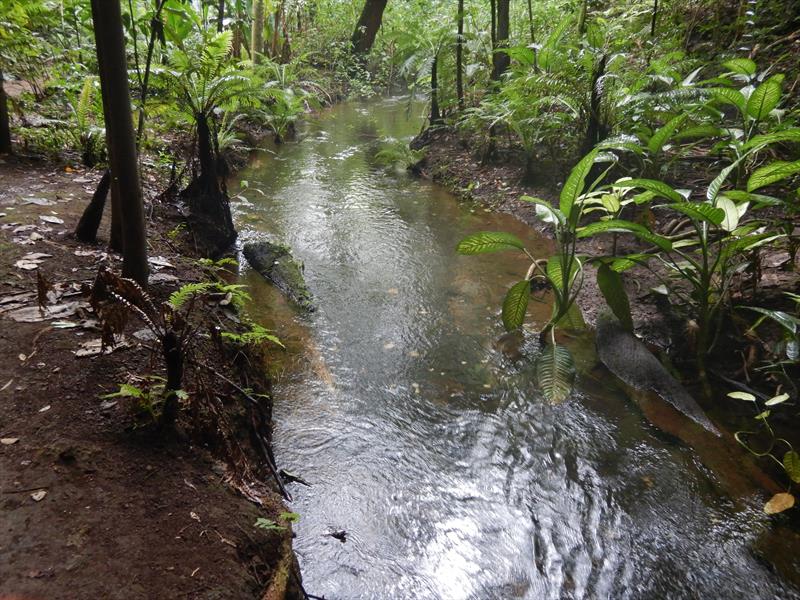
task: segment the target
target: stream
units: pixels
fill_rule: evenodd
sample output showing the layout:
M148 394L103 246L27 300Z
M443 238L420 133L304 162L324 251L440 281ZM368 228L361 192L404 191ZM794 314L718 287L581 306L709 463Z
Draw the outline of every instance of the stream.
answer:
M547 254L552 244L514 218L463 204L437 185L379 165L374 156L390 140L407 141L421 129L423 107L399 97L364 103L343 103L312 117L299 128L298 140L259 153L241 176L247 187L233 186L235 219L243 242L267 238L286 242L301 261L318 310L306 317L295 312L272 287L247 268L240 277L254 296L249 311L255 320L275 330L289 350L274 352L268 366L274 378L274 448L278 466L307 480L311 487L291 483L291 510L300 513L295 544L306 591L329 600L377 599L748 598L800 598L798 570L798 535L788 517L769 518L762 513L763 492L731 499L692 449L656 429L596 363L591 339L570 341L581 373L575 394L562 405L549 405L537 390L532 363L538 346L533 334L520 345L503 336L499 313L504 291L527 271L527 261L513 253L474 257L457 256L453 248L464 235L480 230L507 230L523 238L534 253ZM525 327L534 332L548 319L550 306L534 302ZM342 530L348 534L344 543L325 534Z

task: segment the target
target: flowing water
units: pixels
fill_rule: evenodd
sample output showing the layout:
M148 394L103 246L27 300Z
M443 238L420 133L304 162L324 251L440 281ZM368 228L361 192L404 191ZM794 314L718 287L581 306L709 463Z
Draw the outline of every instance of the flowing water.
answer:
M533 334L520 348L502 336L498 309L505 289L525 272L527 264L513 254L462 258L453 251L459 238L482 229L511 231L523 238L534 252L545 253L550 244L514 219L463 205L436 185L382 168L373 158L387 138L407 141L421 126L420 106L408 116L403 99L341 104L304 124L297 141L260 154L243 177L248 183L234 209L244 242L268 237L286 242L303 262L318 310L310 316L297 315L258 275L246 271L241 277L253 290L253 317L276 330L290 350L275 355L275 452L279 466L304 478L312 487L293 484L291 509L300 514L295 543L307 591L330 600L350 599L769 598L800 598L797 587L780 574L797 571L797 533L785 517L770 520L762 514L763 493L731 498L693 450L655 429L607 376L598 375L591 344L577 340L572 344L582 371L578 392L564 404L551 406L537 393L532 365L537 346ZM533 306L528 327L536 331L550 310L544 303ZM325 534L341 530L348 534L345 544Z

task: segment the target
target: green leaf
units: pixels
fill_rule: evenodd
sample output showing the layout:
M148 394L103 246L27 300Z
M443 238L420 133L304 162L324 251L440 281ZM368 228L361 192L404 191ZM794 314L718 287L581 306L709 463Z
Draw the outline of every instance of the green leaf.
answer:
M765 410L760 413L753 418L756 420L761 420L766 421L772 412L769 410Z
M756 120L761 120L768 116L771 111L776 108L780 101L782 93L780 84L775 80L770 78L759 85L752 93L747 101L746 110L748 115Z
M620 273L611 269L607 264L603 264L598 268L597 275L597 283L609 307L627 331L633 332L633 325L629 301Z
M648 142L648 150L651 154L655 154L661 151L664 145L666 144L686 118L684 113L673 118L655 132Z
M530 281L526 279L514 284L509 290L503 302L502 309L502 321L507 331L512 331L522 326L526 313L530 297L531 289L531 285Z
M746 392L734 391L736 392L731 392L726 395L733 399L756 402L756 397L752 394Z
M746 156L742 156L723 169L715 178L708 187L706 194L707 200L713 203L719 194L723 184L730 174Z
M764 315L778 324L792 336L796 335L800 324L800 318L794 316L782 311L766 309L759 307L743 307L747 309Z
M577 230L577 238L585 238L599 233L610 232L628 232L632 233L637 237L660 248L661 250L668 251L672 250L672 244L670 240L666 238L652 233L645 227L637 223L623 220L609 220L592 223Z
M571 331L581 331L586 330L587 327L579 306L573 302L565 313L553 326L557 329Z
M796 451L792 450L786 453L783 458L783 466L789 476L794 483L800 483L800 456Z
M575 376L575 366L572 356L567 348L557 344L547 344L538 359L536 366L536 375L539 387L547 400L553 403L563 402L569 395L572 390Z
M544 223L559 224L564 223L565 219L563 213L558 209L554 208L550 203L542 199L525 195L522 195L521 200L535 204L536 212L537 215Z
M634 188L641 188L653 192L656 196L660 196L675 202L681 202L685 200L680 194L667 184L657 180L639 178L639 179L620 180L615 183L615 185Z
M144 393L141 389L129 384L121 384L119 390L116 392L100 396L100 398L107 399L107 398L124 397L139 398L143 397Z
M548 259L545 270L549 281L554 288L560 292L564 290L564 276L562 264L562 255L554 255ZM574 279L580 267L580 262L575 256L571 262L571 272L569 280L566 284L570 285Z
M735 204L733 201L726 197L722 196L717 198L717 208L721 209L724 213L724 217L720 225L723 230L730 232L737 228L741 217L747 209L747 203L740 205Z
M784 402L789 399L789 393L783 393L772 398L765 402L765 406L772 406L780 404Z
M697 221L703 221L718 226L722 223L725 218L725 210L713 206L707 202L692 203L690 202L683 202L664 205L667 207L682 213L691 219Z
M746 191L751 192L771 184L787 178L800 172L800 160L792 162L782 161L776 161L770 164L757 169L749 178Z
M751 77L756 74L757 66L753 60L746 58L736 58L727 61L722 65L731 72L741 75Z
M712 125L697 125L682 130L672 137L677 141L682 141L688 139L719 137L725 134L725 130Z
M560 203L559 207L566 220L570 219L573 207L579 196L584 192L585 180L592 168L599 151L595 149L581 159L580 161L572 170L560 193Z
M480 232L468 236L461 240L456 249L459 254L466 255L474 255L514 249L520 250L524 249L524 245L522 241L514 235L503 232Z
M256 519L254 526L260 529L268 531L282 531L287 528L279 525L275 521L261 517Z
M736 106L743 115L746 109L746 103L747 101L745 97L740 91L729 88L715 88L710 90L714 99L720 102Z
M800 143L800 128L791 128L786 130L765 134L757 135L753 137L741 147L741 153L753 148L766 146L775 143L789 142Z

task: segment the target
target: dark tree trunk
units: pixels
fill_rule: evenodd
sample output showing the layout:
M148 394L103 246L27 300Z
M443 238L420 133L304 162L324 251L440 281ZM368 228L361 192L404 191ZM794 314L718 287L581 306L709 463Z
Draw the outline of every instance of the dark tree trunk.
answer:
M586 32L586 23L588 8L588 0L580 0L580 4L578 21L578 32L582 37Z
M92 198L90 203L84 211L75 230L76 238L80 241L88 243L92 243L96 242L97 231L101 222L112 179L110 170L107 169L104 173Z
M531 44L535 44L535 32L533 16L532 0L528 0L527 3L528 15L529 21L529 25Z
M264 0L254 0L252 7L252 15L250 56L252 61L256 64L260 63L264 48L263 34L264 28Z
M3 86L3 82L4 82L2 70L0 68L0 154L4 153L8 154L12 153L12 146L10 132L9 115L8 111L7 98Z
M603 55L595 68L592 78L592 86L586 135L581 153L584 155L591 151L594 146L608 136L608 127L602 118L602 105L603 93L602 78L605 72L607 56Z
M123 262L123 276L131 278L144 287L147 283L149 268L147 258L143 200L138 168L137 151L132 119L123 28L119 1L92 0L91 5L102 91L107 140L112 176L112 184L117 187L122 230Z
M497 45L496 36L497 32L496 17L497 13L496 4L496 0L490 0L490 13L491 17L490 32L490 36L492 52L496 49L496 43Z
M456 82L458 105L459 109L463 111L465 106L463 79L463 60L464 30L464 0L458 0L457 31L456 58Z
M442 121L438 99L438 52L433 58L431 69L431 103L430 126L440 125Z
M382 22L383 13L387 4L387 0L366 0L364 7L351 39L353 51L356 55L364 55L368 53L372 47Z
M656 28L657 24L658 12L658 0L654 0L654 2L651 19L651 24L650 33L651 37L655 37Z
M507 53L502 50L508 49L510 29L510 0L496 0L497 9L496 30L495 40L496 44L493 56L493 61L492 80L498 81L508 68L510 64L510 58Z
M172 429L175 423L178 411L179 401L178 391L182 389L182 383L184 364L184 359L179 337L174 331L168 330L162 341L162 351L165 362L167 378L164 390L165 398L160 421L160 426L167 430Z
M217 26L217 30L220 34L223 30L224 26L225 4L225 0L219 0L218 3Z
M190 221L200 250L205 256L218 257L231 247L237 236L233 223L228 198L220 181L224 171L217 156L207 115L198 112L195 116L197 124L198 146L198 155L200 166L200 173L189 185L182 195L188 200L190 212Z
M144 131L145 117L145 108L148 91L153 54L156 40L158 36L159 32L163 30L163 24L160 18L161 12L166 0L158 0L155 12L150 24L151 28L147 51L145 67L140 94L140 106L136 139L137 147L140 145L142 136Z

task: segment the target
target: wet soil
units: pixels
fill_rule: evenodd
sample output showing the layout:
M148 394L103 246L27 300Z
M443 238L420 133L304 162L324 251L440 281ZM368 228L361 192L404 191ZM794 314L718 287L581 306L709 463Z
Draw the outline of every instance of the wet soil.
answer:
M91 283L100 265L119 268L121 259L105 247L109 226L104 218L97 246L79 244L71 234L102 173L52 163L4 157L0 161L0 465L0 595L24 598L284 598L296 594L290 527L271 532L254 526L258 517L278 521L285 508L248 438L248 413L238 392L205 368L189 367L184 386L190 397L179 421L177 434L165 436L148 423L128 398L102 398L126 382L141 385L143 375L163 375L162 360L149 349L155 342L133 336L142 323L131 323L125 344L102 356L87 343L100 337L80 288ZM191 255L192 241L178 226L181 220L175 208L154 200L158 183L148 179L146 186L152 297L163 300L183 283L205 277ZM257 353L221 352L205 334L197 338L192 361L214 369L253 393L269 392ZM37 270L53 285L56 298L44 316L37 308ZM209 310L206 317L235 332L237 316L222 308ZM13 320L21 311L27 310L32 323Z

